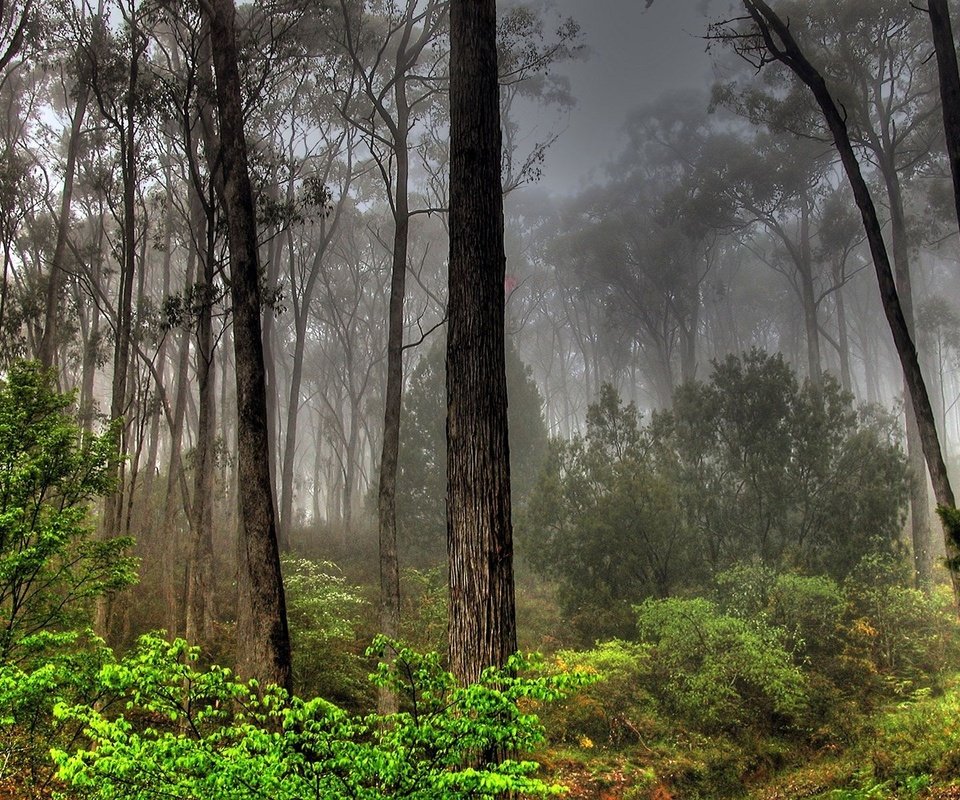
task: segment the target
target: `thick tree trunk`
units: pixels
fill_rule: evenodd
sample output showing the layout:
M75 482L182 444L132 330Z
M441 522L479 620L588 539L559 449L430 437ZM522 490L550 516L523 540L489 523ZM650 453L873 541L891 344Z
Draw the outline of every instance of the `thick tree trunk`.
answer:
M237 668L241 676L257 678L262 685L272 683L291 688L291 654L277 539L276 513L269 464L267 418L255 208L248 170L235 32L233 0L210 0L209 12L215 76L231 269L231 290L237 397L238 473L240 492L240 523L238 557Z
M844 114L840 111L823 78L804 55L795 41L789 28L763 0L743 0L745 7L758 27L771 54L790 68L813 93L823 113L832 135L862 218L878 281L882 304L901 364L910 402L915 412L922 447L938 505L946 509L954 509L956 504L939 443L933 411L920 367L917 352L910 334L898 293L877 212L849 137ZM944 537L947 556L952 562L960 555L960 551L945 526ZM956 571L950 570L955 601L960 607L960 582Z
M504 342L504 291L505 265L501 184L501 138L498 101L495 0L452 0L450 8L451 41L450 114L450 237L447 369L448 508L447 515L450 597L449 661L451 670L461 682L475 681L486 666L503 664L516 649L516 632Z
M949 11L948 0L928 0L927 6L929 11L933 41L937 59L939 83L947 151L953 180L957 219L960 224L960 73Z

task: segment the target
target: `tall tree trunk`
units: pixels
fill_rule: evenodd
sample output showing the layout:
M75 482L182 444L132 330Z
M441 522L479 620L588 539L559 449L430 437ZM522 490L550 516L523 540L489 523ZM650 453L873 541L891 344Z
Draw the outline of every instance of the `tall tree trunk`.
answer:
M187 562L186 637L191 643L206 646L212 642L214 613L213 524L212 516L213 494L213 454L215 434L216 404L213 322L215 242L214 213L205 214L201 200L196 191L191 191L191 222L196 240L205 244L200 259L203 269L197 336L197 351L196 362L198 393L198 420L196 445L194 449L194 487L191 517L192 548Z
M262 336L264 360L268 448L269 455L267 459L272 483L275 492L277 485L276 477L278 466L276 462L280 435L280 419L277 406L280 393L274 346L276 323L275 315L270 308L262 317ZM276 286L279 276L279 262L281 254L281 237L277 231L268 245L267 286ZM281 517L278 521L278 542L281 552L289 551L288 532Z
M954 188L955 206L958 220L960 224L960 73L950 17L948 0L928 0L927 6L929 11L933 41L937 59L939 84L946 142Z
M798 270L800 278L808 365L808 373L811 383L817 387L822 385L822 375L819 328L816 297L813 278L813 262L810 244L810 203L805 192L802 198Z
M127 94L120 131L121 170L123 194L122 257L120 272L118 308L116 321L110 415L113 420L123 419L126 413L129 391L130 351L132 332L133 287L136 269L136 197L137 185L135 93L139 72L138 40L139 32L135 13L130 16L131 53L127 79ZM117 484L105 500L102 526L105 536L119 536L122 530L123 498L125 493L126 461L120 458L117 470ZM109 641L112 613L112 598L105 597L98 600L96 608L95 629ZM120 450L126 453L130 427L129 420L124 419L121 427Z
M907 390L918 424L919 436L938 505L946 509L956 509L955 499L941 451L932 407L920 367L917 352L902 308L877 212L850 139L844 114L840 111L823 78L799 48L789 28L772 10L764 0L743 0L745 7L757 26L771 55L786 65L812 92L823 113L832 135L861 215L877 276L883 307L901 365ZM960 551L948 528L944 526L945 547L948 558L955 563ZM960 577L955 570L950 570L955 602L960 608Z
M450 597L449 660L451 670L461 682L475 681L486 666L503 664L516 649L516 631L504 341L504 291L505 264L501 180L501 138L498 97L495 0L452 0L450 7L450 236L447 371L448 510L447 515Z
M276 513L269 464L267 417L255 207L248 169L235 31L233 0L211 0L208 6L201 6L210 17L211 40L217 43L213 50L219 125L221 151L231 267L231 290L237 397L238 471L241 519L238 550L237 669L242 676L257 678L262 685L275 684L291 688L291 653L277 538Z
M399 631L400 603L399 570L397 542L396 492L403 377L403 346L404 304L410 216L408 202L409 160L407 137L409 126L409 111L407 107L405 74L398 71L395 87L397 110L396 129L393 149L396 168L393 215L395 221L388 317L388 336L384 420L378 491L378 517L380 584L379 628L382 634L395 639ZM380 713L390 713L396 709L396 700L391 693L382 691L377 695Z
M76 165L83 123L88 105L90 92L89 86L84 80L81 84L77 98L68 141L59 218L57 224L57 234L47 287L43 330L38 357L44 368L53 368L56 352L56 332L62 298L65 275L64 263L67 249L67 242L71 221L70 217Z
M842 286L838 286L834 295L836 307L838 334L838 351L842 386L845 391L853 393L854 389L850 363L850 353L849 334L846 316L846 310Z
M177 506L176 493L179 486L181 494L180 503L185 513L189 514L189 500L181 458L189 381L190 335L184 329L179 336L181 341L177 362L177 386L170 435L170 454L165 495L165 510L161 531L162 577L167 632L172 637L180 635L184 628L180 607L182 599L176 590L182 583L180 572L180 550L178 516L174 511ZM192 249L188 256L185 286L188 290L193 285L197 256L196 251Z
M911 520L911 536L914 564L915 583L920 588L931 588L933 578L933 567L927 482L927 472L916 414L910 403L905 403L906 439L908 462L912 473L910 494ZM916 342L909 246L901 183L895 164L888 157L878 157L879 164L884 180L889 200L893 260L897 290L908 332L912 340ZM909 395L909 387L904 380L904 397Z

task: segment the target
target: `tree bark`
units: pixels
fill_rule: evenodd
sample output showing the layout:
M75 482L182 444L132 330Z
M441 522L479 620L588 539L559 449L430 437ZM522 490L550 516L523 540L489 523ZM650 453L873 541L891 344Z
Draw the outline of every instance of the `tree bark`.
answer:
M955 509L955 500L940 447L932 406L920 367L917 352L902 308L877 212L850 139L845 120L822 76L801 51L788 27L763 0L743 0L745 7L757 26L771 56L785 64L812 92L828 124L861 215L876 273L884 312L894 340L910 401L915 413L922 447L938 505L946 509ZM947 556L954 563L960 551L945 525L944 537ZM955 570L950 570L955 602L960 607L960 578Z
M67 248L67 239L71 222L70 217L77 159L83 123L89 99L89 85L84 82L80 88L71 125L70 137L68 141L60 209L60 216L57 223L57 236L47 285L43 332L38 357L42 365L49 370L54 364L56 349L56 333L65 275L64 264Z
M238 467L240 514L238 558L237 669L242 676L258 679L261 684L276 684L291 688L291 653L277 540L276 511L269 465L267 418L255 208L248 170L235 30L235 9L232 0L212 0L203 12L209 14L215 76L230 260L237 403Z
M451 671L462 682L475 681L487 665L502 665L516 649L516 631L504 341L504 290L505 265L501 179L501 137L498 99L495 0L452 0L450 7L450 236L447 371L448 508L447 518L450 594L449 657Z
M212 308L215 249L213 219L204 212L195 188L191 192L191 223L196 241L203 243L204 252L199 255L204 274L198 288L202 292L197 330L196 373L198 389L198 421L193 463L194 473L194 486L191 521L192 548L187 562L186 637L190 643L207 647L213 639L214 600L213 503L213 458L216 412L216 396Z
M394 143L396 170L396 189L394 193L394 215L395 225L388 318L387 364L384 419L378 490L378 512L380 587L379 623L381 633L394 639L398 636L400 609L399 567L397 542L396 493L403 377L403 317L409 231L407 130L409 126L403 75L397 78L395 94L398 103L397 130L399 134ZM390 692L379 692L378 699L380 713L390 713L396 710L396 699ZM350 513L344 507L343 514Z
M960 73L949 11L948 0L927 0L933 40L938 66L939 87L942 107L946 144L954 187L955 206L959 225L960 223Z

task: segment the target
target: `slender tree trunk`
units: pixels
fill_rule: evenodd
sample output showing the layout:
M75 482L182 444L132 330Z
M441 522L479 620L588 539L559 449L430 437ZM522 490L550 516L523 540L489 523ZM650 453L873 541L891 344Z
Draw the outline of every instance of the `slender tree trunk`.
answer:
M838 287L835 294L838 334L838 352L840 364L841 384L845 391L852 393L854 389L850 363L850 352L849 335L843 291L843 287Z
M378 513L380 584L379 628L382 634L395 639L399 632L400 598L396 510L396 491L402 397L404 305L409 229L408 183L409 179L409 157L407 140L409 113L406 103L406 84L404 74L399 71L394 89L397 106L396 135L393 144L396 172L394 199L394 234L388 319L388 337L384 421L378 491ZM396 698L389 692L382 691L377 695L380 713L390 713L396 709Z
M929 11L933 40L938 66L939 85L947 150L953 181L956 212L960 224L960 73L950 16L948 0L928 0L927 6Z
M176 496L178 485L181 491L180 506L189 514L189 500L182 463L182 447L189 381L190 337L188 331L180 331L181 344L177 362L177 387L170 433L170 455L165 493L166 501L161 532L162 578L167 631L171 637L179 635L183 630L180 608L181 598L177 590L182 582L180 575L180 556L178 516L174 511L178 504ZM194 249L188 256L185 286L189 288L193 283L197 257Z
M264 685L272 683L291 688L291 654L277 539L276 513L269 464L268 428L260 302L256 220L252 188L249 179L236 44L233 0L213 0L204 8L210 17L218 112L220 139L231 268L231 290L237 397L238 471L241 522L238 547L237 670L243 677L255 677Z
M910 402L905 404L907 457L912 474L910 495L911 517L911 537L914 561L915 582L918 588L931 588L933 579L933 567L926 465L916 415ZM908 238L900 179L895 165L886 157L879 157L879 162L889 198L892 248L896 285L908 332L912 340L916 342L916 336L913 307L913 297ZM909 387L904 380L904 398L909 396Z
M187 562L186 639L195 645L208 646L213 638L214 603L213 534L212 506L213 502L213 454L215 434L216 404L213 322L215 239L213 218L205 214L197 191L191 191L191 222L196 240L204 243L204 252L200 259L203 269L197 336L196 374L198 389L198 420L196 445L194 449L194 487L191 517L192 548Z
M123 419L126 413L129 390L130 351L132 331L133 288L136 269L136 192L137 188L135 94L139 72L138 43L139 32L135 15L131 15L130 29L131 55L127 78L127 94L120 134L121 168L123 195L122 254L120 273L118 309L114 350L110 413L111 419ZM126 463L122 458L117 468L117 485L105 499L102 525L106 537L119 536L122 529L123 499L125 493ZM110 639L112 599L106 596L98 600L96 607L95 628L104 638ZM124 419L121 427L120 444L121 453L127 451L130 426L129 420Z
M90 433L93 429L94 411L95 402L94 395L94 388L98 357L101 317L99 307L96 303L89 303L91 317L87 339L84 343L83 363L79 402L80 417L85 430ZM91 266L91 279L95 286L100 284L102 243L98 247ZM98 234L102 238L104 229L100 226Z
M920 367L917 353L900 300L876 209L849 137L844 114L840 111L823 78L801 51L788 27L763 0L743 0L745 7L758 27L771 54L791 69L812 92L823 113L832 135L862 218L878 281L884 312L892 334L903 372L908 395L915 414L922 448L933 485L937 504L946 509L956 509L955 499L941 451L932 407ZM960 551L945 525L944 530L945 547L948 558L955 563ZM955 570L950 570L955 603L960 607L960 577Z
M800 277L809 377L812 384L817 387L822 386L822 375L820 341L817 307L813 277L813 262L810 245L810 205L806 194L804 194L801 215L798 273Z
M277 459L280 439L280 419L277 406L280 394L276 360L274 354L274 347L276 320L272 309L268 309L262 316L262 335L264 359L268 448L268 463L272 484L276 492ZM279 274L279 262L281 254L281 236L278 234L273 236L267 249L268 255L267 274L266 278L268 286L276 286ZM281 552L289 551L288 531L281 516L278 520L278 542Z
M82 82L78 93L68 141L59 218L57 222L57 234L47 287L43 330L38 357L44 368L51 368L54 364L56 349L56 330L62 298L65 275L64 264L67 248L67 240L71 222L70 217L77 158L83 124L89 100L90 91L88 83Z
M452 0L450 7L450 236L447 371L448 510L447 515L450 597L449 658L451 671L462 682L475 681L486 666L503 664L516 649L516 631L504 341L504 280L503 203L501 189L501 138L498 97L495 0Z

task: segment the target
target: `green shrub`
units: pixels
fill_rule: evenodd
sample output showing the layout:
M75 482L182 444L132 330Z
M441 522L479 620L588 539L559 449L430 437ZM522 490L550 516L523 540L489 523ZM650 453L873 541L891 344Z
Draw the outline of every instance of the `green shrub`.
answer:
M562 650L555 655L555 666L562 671L572 670L596 676L597 682L569 697L545 708L542 717L551 741L575 744L588 749L596 745L618 746L648 740L664 727L657 717L657 709L652 697L643 687L650 670L649 647L639 644L615 640L598 644L595 648L585 651Z
M789 727L799 722L807 707L807 687L804 677L785 649L782 631L759 621L751 623L720 612L715 604L705 599L674 599L643 602L637 609L639 639L650 646L649 661L650 666L645 687L665 710L702 731L744 732L750 729L770 732Z
M847 595L850 599L852 619L850 623L849 648L852 656L860 656L860 661L868 661L871 669L886 689L902 694L924 686L938 686L960 654L960 629L948 589L941 586L929 595L907 586L909 578L904 564L885 556L869 556L862 560L846 582Z
M77 734L77 726L57 725L51 712L56 702L82 703L102 703L105 697L98 677L102 666L113 661L113 652L89 632L83 634L73 633L50 633L38 635L24 645L44 654L42 665L31 670L12 664L0 665L0 778L15 780L24 797L44 796L42 790L50 784L53 774L49 753L51 746L68 746Z
M356 619L369 603L362 597L360 588L349 584L335 564L300 558L284 557L283 572L293 655L294 680L297 687L306 694L323 696L332 702L354 708L366 705L371 701L370 683L366 679L368 664L359 645Z
M778 574L769 567L742 565L718 574L715 579L715 590L719 605L727 613L747 621L756 620L781 630L784 635L784 645L799 665L821 666L824 659L836 654L840 647L848 601L842 587L829 576L806 576L792 573Z
M497 763L491 753L524 753L543 739L537 718L522 708L532 702L556 699L589 679L585 675L520 676L531 664L517 656L502 670L487 670L477 684L463 688L439 666L439 655L420 656L398 644L380 640L377 648L394 647L397 658L379 666L373 682L391 687L401 699L402 712L388 717L352 715L323 699L303 700L278 688L238 682L229 671L215 666L201 673L193 667L198 652L179 640L173 643L148 635L127 659L104 667L100 677L105 688L127 697L126 716L110 717L91 705L57 706L59 720L82 723L90 744L87 749L53 752L62 781L103 800L145 800L149 798L188 797L192 800L317 800L349 797L442 800L493 798L512 791L541 798L561 791L535 776L536 763L509 758Z
M117 458L114 430L99 436L83 431L70 412L74 397L56 392L50 375L33 362L14 363L0 387L0 663L21 663L36 656L37 633L83 627L88 623L91 600L135 582L135 560L125 555L133 541L123 538L94 540L89 513L89 503L110 491Z
M872 766L872 778L878 781L892 781L901 786L920 776L931 776L940 781L955 779L960 772L960 689L953 685L944 695L933 697L924 689L914 700L902 703L894 710L883 715L869 738L864 760Z

